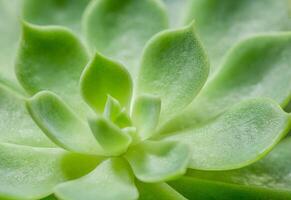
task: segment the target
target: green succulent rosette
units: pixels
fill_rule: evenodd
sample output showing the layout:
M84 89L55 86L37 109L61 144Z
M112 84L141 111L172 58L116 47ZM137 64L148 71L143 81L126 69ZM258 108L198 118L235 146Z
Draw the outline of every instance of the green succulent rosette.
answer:
M139 199L143 200L222 199L291 199L291 152L291 140L287 135L291 128L290 102L291 94L291 19L288 15L288 0L224 0L220 1L212 0L66 0L0 0L0 200L17 200L57 199L66 200L128 200Z

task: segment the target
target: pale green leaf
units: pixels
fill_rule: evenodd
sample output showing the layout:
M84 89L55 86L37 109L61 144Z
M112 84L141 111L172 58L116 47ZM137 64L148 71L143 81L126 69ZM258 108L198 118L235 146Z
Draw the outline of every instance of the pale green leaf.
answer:
M125 152L129 146L131 142L131 137L123 132L122 131L121 129L111 122L110 121L103 118L95 117L97 118L90 119L89 122L90 127L95 137L104 150L106 155L115 156L117 156Z
M143 48L146 42L151 36L167 27L167 18L164 7L159 0L124 0L120 1L112 0L100 0L96 1L92 1L85 12L83 21L84 27L84 31L88 39L88 43L93 50L97 50L106 55L124 63L134 79L135 78L139 63L139 59Z
M67 29L61 27L49 26L39 26L23 23L23 31L16 63L16 71L18 79L22 85L29 94L34 94L42 90L50 90L61 96L63 98L78 110L82 103L79 96L79 80L82 72L88 60L88 55L85 49L78 39Z
M90 0L47 0L43 1L35 0L24 0L22 8L22 17L26 20L32 23L40 25L59 25L68 27L77 33L81 35L81 21L82 15L86 7Z
M105 106L103 116L104 114L104 117L112 121L114 121L116 118L120 113L122 109L120 103L115 99L109 95L108 94Z
M194 169L211 170L228 170L242 167L252 163L263 157L267 153L287 134L291 127L291 117L286 113L274 102L268 99L255 99L251 100L245 101L236 105L221 115L211 121L197 127L173 134L172 136L167 137L167 139L186 143L190 145L192 155L189 167Z
M201 36L202 40L206 47L211 63L211 75L218 69L225 54L229 48L239 41L255 34L260 33L291 30L291 22L290 17L288 14L288 0L209 0L192 0L188 10L187 24L194 19L197 24L198 30L198 34Z
M136 127L141 139L144 140L149 138L156 132L154 132L157 125L158 125L161 106L161 100L158 98L152 96L144 95L145 96L140 96L136 99L134 104L132 116L133 122L135 126Z
M126 107L129 105L132 93L132 81L130 75L122 65L118 63L108 59L100 54L96 53L92 61L88 64L83 73L81 79L81 90L84 100L90 105L92 109L99 113L103 112L107 100L107 96L110 95L120 103L122 107Z
M145 183L138 181L136 181L136 185L139 191L139 200L182 200L186 200L186 198L184 197L167 184L165 183Z
M184 22L186 16L184 15L188 12L185 11L188 9L188 4L192 1L190 0L163 0L166 6L170 21L170 26L173 27L177 27L182 26L182 25Z
M98 144L90 130L90 129L86 122L81 120L58 96L51 92L43 91L38 93L27 101L27 107L31 115L34 120L47 136L53 141L60 146L70 151L79 153L96 154L102 154L103 152L102 148Z
M0 199L29 200L38 199L47 196L53 192L53 188L59 183L82 176L92 170L98 164L99 160L97 157L72 154L56 148L40 148L23 146L4 143L0 143L0 189Z
M138 192L134 184L134 178L131 172L127 163L123 160L119 158L111 158L113 159L106 160L102 163L93 171L89 174L79 179L71 181L58 185L55 189L55 193L57 197L63 200L79 200L83 199L90 200L100 200L134 200L138 198Z
M146 46L142 60L141 69L138 79L138 85L137 92L140 94L151 94L160 97L162 101L161 116L161 120L164 120L182 109L190 103L200 90L206 81L208 74L208 61L202 46L194 31L193 23L188 26L181 29L165 31L155 36Z
M16 93L12 91L6 87L0 84L0 142L4 142L32 146L47 147L51 147L55 146L35 124L31 118L25 107L25 98Z
M241 42L232 49L228 55L221 69L207 84L198 96L194 100L184 113L177 117L169 123L167 129L162 132L168 132L176 129L195 126L197 123L206 121L222 113L231 106L243 100L260 97L265 97L273 99L279 103L283 107L287 105L291 98L291 31L284 33L279 33L260 35L248 39Z
M176 178L184 174L187 168L190 157L189 149L186 145L179 143L174 142L156 141L146 141L130 148L125 155L131 166L136 177L140 180L144 182L157 182L169 180Z

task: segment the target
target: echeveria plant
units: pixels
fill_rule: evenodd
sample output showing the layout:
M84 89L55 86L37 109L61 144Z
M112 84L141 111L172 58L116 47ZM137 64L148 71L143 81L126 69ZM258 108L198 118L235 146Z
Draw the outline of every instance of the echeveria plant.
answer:
M196 199L291 199L291 138L285 138L291 128L290 102L291 96L291 31L291 21L288 17L287 0L111 0L26 0L22 2L15 0L0 0L0 160L0 200L15 200L57 199L66 200L117 200L150 199L169 200Z

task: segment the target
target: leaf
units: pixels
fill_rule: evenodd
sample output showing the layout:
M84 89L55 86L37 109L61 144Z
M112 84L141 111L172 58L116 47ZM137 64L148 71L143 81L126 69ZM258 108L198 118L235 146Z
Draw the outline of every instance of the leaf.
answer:
M82 109L82 101L80 101L79 92L79 88L78 88L80 76L88 60L88 55L86 50L77 38L67 29L60 27L49 26L45 27L33 25L23 22L23 31L16 63L16 72L18 79L22 85L29 94L34 94L42 90L50 90L62 97L73 106L77 110Z
M290 16L288 16L288 0L256 0L258 1L250 0L223 0L219 1L211 0L192 0L188 8L188 12L187 23L191 22L194 19L197 24L198 29L198 33L206 47L211 63L211 74L215 74L216 70L218 69L225 54L233 45L242 40L259 33L265 33L270 32L291 30L291 25Z
M239 168L250 164L258 160L268 153L288 132L291 127L291 117L280 108L277 104L270 100L266 99L256 99L252 100L248 100L236 105L223 114L209 122L194 128L179 132L166 138L169 140L183 142L187 144L191 147L192 156L190 161L189 168L205 170L226 170Z
M43 133L35 124L31 118L25 107L25 98L6 87L0 84L0 142L4 142L31 146L48 147L53 147L55 146Z
M138 130L141 139L144 140L149 138L155 133L155 129L158 124L161 106L161 100L158 98L151 96L139 96L135 101L133 109L132 118L134 123Z
M185 19L183 19L187 16L185 16L186 12L185 12L188 5L191 0L163 0L167 8L168 13L170 20L170 26L173 27L178 27L182 26L183 23Z
M88 43L93 50L98 50L103 54L118 60L125 64L130 73L134 79L139 65L139 59L143 48L147 40L156 33L166 28L168 23L165 9L159 0L124 0L120 1L112 0L102 0L98 1L93 1L87 8L84 15L83 22L85 35L87 36Z
M114 158L106 160L102 163L93 171L89 174L79 179L71 181L58 185L55 189L55 193L57 197L63 200L81 200L79 199L94 200L98 199L107 200L113 200L117 199L122 200L133 200L138 198L138 192L134 184L134 178L131 172L127 163L123 160L119 158Z
M34 0L24 0L22 8L22 17L26 20L32 23L40 25L56 25L67 26L75 32L81 35L81 21L82 15L89 1L90 0L48 0L44 1Z
M240 169L227 171L216 172L192 170L188 172L187 177L171 182L169 184L186 196L195 194L197 200L197 194L205 194L203 196L208 196L208 195L225 198L226 200L239 199L263 199L286 200L291 199L290 182L291 184L290 173L291 155L290 151L291 143L291 138L288 137L275 147L266 157L251 165ZM208 198L199 198L204 200Z
M264 200L268 199L275 200L291 200L291 192L284 190L271 190L263 188L253 187L248 187L228 184L217 182L208 181L191 177L183 177L175 181L170 183L170 185L183 195L190 200L214 200L212 199L219 200L221 199L226 200L232 200L236 199L243 200Z
M291 33L287 32L285 33L279 33L260 35L242 41L231 50L226 58L221 70L212 78L197 97L187 109L187 110L171 121L168 126L163 132L169 132L181 128L192 127L198 123L206 121L222 113L233 105L243 100L260 97L265 97L273 99L278 102L282 107L286 106L291 97L291 69L290 65L291 61Z
M157 182L170 180L176 178L185 173L188 163L190 156L189 152L189 148L185 145L180 143L173 142L157 141L146 141L130 148L125 155L125 159L126 158L130 164L136 177L140 180L144 182Z
M109 95L108 94L105 106L104 112L103 114L105 118L110 120L113 121L115 120L120 113L122 109L120 103L115 99Z
M89 120L89 124L92 131L99 144L101 145L104 150L106 155L115 156L117 156L125 152L129 146L131 142L131 137L123 133L122 130L109 121L103 118L94 118Z
M36 123L51 140L61 147L67 150L74 152L88 154L99 154L99 155L104 153L102 149L98 144L91 132L87 124L78 117L58 96L51 92L45 91L38 93L27 101L27 107L32 117Z
M107 96L110 95L120 103L122 107L127 107L130 102L132 91L132 81L130 76L126 70L124 69L122 65L113 61L108 59L100 54L96 53L92 61L88 64L83 73L81 79L81 90L84 100L90 105L92 109L99 113L103 112L107 100Z
M291 155L290 151L291 143L291 138L287 137L274 148L266 157L251 165L240 169L228 171L222 171L218 173L210 172L203 172L195 170L189 171L188 176L195 177L207 180L233 184L239 185L243 185L251 187L257 187L268 188L274 190L288 190L290 193L290 199L291 197L291 191L290 189L291 179L289 175L291 170L289 166L290 166L291 162Z
M156 199L163 200L186 200L186 198L185 198L166 183L145 183L138 181L136 181L136 185L139 191L140 197L139 195L139 200L152 200Z
M24 200L39 199L51 194L54 186L62 182L79 177L87 173L98 164L99 161L97 157L72 154L56 148L40 148L9 144L4 143L0 143L0 188L0 198L7 199Z
M19 18L18 18L21 5L20 0L0 0L0 69L1 79L4 79L6 81L10 81L15 84L17 84L15 75L14 70L14 61L17 48L18 39L20 34L19 25Z
M160 97L162 101L161 116L161 121L163 121L171 115L175 114L189 104L201 89L207 79L208 71L208 62L203 48L196 36L194 32L193 24L189 26L181 29L165 31L154 37L146 46L141 64L141 70L138 79L138 86L137 90L139 94L150 94Z

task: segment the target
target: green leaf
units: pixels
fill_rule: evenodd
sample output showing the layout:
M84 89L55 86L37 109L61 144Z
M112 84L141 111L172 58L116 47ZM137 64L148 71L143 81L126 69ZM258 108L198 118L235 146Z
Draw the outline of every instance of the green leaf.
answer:
M16 84L16 79L14 71L14 61L17 48L17 45L20 33L19 26L19 18L18 18L21 5L20 0L0 0L0 69L1 79L10 80Z
M93 171L89 174L79 179L71 181L58 185L55 189L55 193L57 197L63 200L78 200L82 199L91 200L95 200L99 199L106 200L133 200L138 198L138 192L134 184L134 178L130 170L128 164L124 160L117 158L113 158L107 160L102 163Z
M34 0L24 0L22 8L22 17L26 20L32 23L40 25L60 25L68 27L77 33L81 35L81 21L82 15L89 1L90 0L48 0L44 1Z
M188 172L187 177L169 183L176 189L187 197L192 195L196 199L206 200L206 195L210 199L213 199L208 196L222 197L227 200L240 199L253 200L251 199L262 200L268 199L281 200L286 200L291 199L291 192L290 188L291 180L290 176L291 154L290 150L291 146L291 138L288 137L275 147L266 157L251 165L240 169L234 170L216 172L192 170ZM196 194L201 194L202 198L198 198Z
M250 187L254 186L273 189L276 190L289 190L291 198L291 191L290 186L291 182L291 178L289 175L291 172L290 166L291 164L291 154L290 150L291 146L291 138L287 137L272 150L266 157L251 165L244 168L229 171L213 172L205 172L194 170L189 171L188 176L195 177L211 181L216 181L233 184L250 186Z
M154 132L157 125L158 125L161 106L161 100L158 98L151 96L139 96L135 101L133 109L132 117L135 128L136 126L141 139L144 140L149 138L156 132Z
M103 112L104 117L112 121L114 121L120 113L122 109L120 103L115 99L109 95L108 94L105 106L104 113Z
M97 1L92 1L85 12L83 21L84 27L84 31L88 39L88 43L93 50L97 50L108 56L118 60L125 64L127 68L131 73L132 77L136 77L136 73L139 65L139 59L143 48L146 42L151 36L167 27L167 17L163 6L159 0L124 0L120 1L112 0L101 0Z
M136 185L139 191L139 200L156 200L154 199L163 200L186 200L186 198L185 198L166 183L145 183L138 181L136 181Z
M120 103L123 108L129 106L130 101L132 93L132 81L130 76L126 70L122 65L118 63L108 59L100 54L96 53L92 61L88 64L83 73L81 79L81 90L84 100L90 105L92 109L99 113L103 112L107 99L108 95L112 96L115 99Z
M72 105L76 110L81 109L82 100L80 101L78 85L81 73L88 60L88 55L85 49L78 39L68 30L64 28L51 26L45 27L32 25L24 22L23 25L23 31L16 63L16 71L18 79L22 85L29 94L34 94L42 90L50 90L59 95Z
M168 13L170 20L170 26L173 27L178 27L182 25L185 19L183 19L187 16L185 16L186 12L185 11L188 5L191 0L163 0L167 8Z
M211 170L226 170L238 168L245 166L254 162L261 158L265 155L287 134L291 127L291 117L286 113L273 101L266 99L255 99L253 100L248 100L236 105L223 114L209 122L194 128L179 132L167 138L167 139L186 143L191 147L192 157L189 167L194 169Z
M208 62L203 48L195 34L193 25L181 29L165 31L154 37L146 46L141 64L141 70L138 79L138 94L151 94L160 97L162 101L161 116L162 121L179 111L189 104L201 89L207 79L208 73Z
M180 143L164 141L146 141L130 148L125 155L126 158L130 164L136 177L140 180L144 182L157 182L169 180L176 178L185 173L190 158L189 149L186 145Z
M35 124L31 118L25 107L25 98L22 96L16 93L4 86L0 84L0 142L4 142L32 146L47 147L51 147L55 146L43 133Z
M117 156L125 152L129 146L131 142L131 137L128 135L123 133L121 129L109 121L103 118L99 118L90 119L89 122L90 127L95 137L104 150L106 155L115 156Z
M98 144L90 130L86 122L82 121L60 98L53 93L47 91L43 91L38 93L27 101L27 107L33 119L48 137L57 144L65 149L73 152L89 154L103 154L103 150Z
M186 111L171 121L163 132L169 132L180 128L193 127L198 123L206 121L222 113L233 105L243 100L260 97L265 97L273 99L279 103L283 107L287 105L291 98L291 69L290 65L291 61L291 31L284 33L279 33L260 35L248 39L241 42L230 51L221 69L208 83Z
M206 47L211 63L211 75L218 69L225 54L233 45L241 40L254 35L258 33L291 30L291 22L290 17L288 14L288 0L234 0L222 0L218 1L214 0L192 0L188 10L187 24L194 19L197 24L198 29L198 33Z
M52 193L53 188L58 184L62 182L82 176L92 170L98 164L99 160L97 157L72 154L56 148L43 148L29 147L18 145L0 143L0 188L0 198L7 199L24 200L39 199Z

